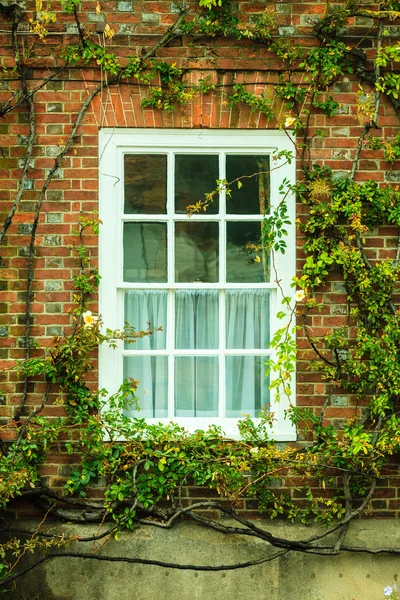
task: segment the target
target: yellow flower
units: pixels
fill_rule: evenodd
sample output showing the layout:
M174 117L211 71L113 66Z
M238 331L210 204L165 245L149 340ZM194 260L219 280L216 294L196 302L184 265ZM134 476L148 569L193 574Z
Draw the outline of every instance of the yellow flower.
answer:
M295 294L295 298L296 302L300 302L304 300L305 296L305 294L304 290L297 290Z
M296 120L295 118L289 115L287 116L286 117L284 125L286 129L290 127L294 124Z
M258 255L256 257L255 255L254 262L255 262L259 263L261 259L260 258Z
M85 328L92 327L92 326L97 324L98 318L98 317L93 316L91 311L86 311L86 312L82 314L82 316L84 323Z
M110 40L114 37L115 33L115 30L111 28L108 24L106 24L104 30L104 36Z

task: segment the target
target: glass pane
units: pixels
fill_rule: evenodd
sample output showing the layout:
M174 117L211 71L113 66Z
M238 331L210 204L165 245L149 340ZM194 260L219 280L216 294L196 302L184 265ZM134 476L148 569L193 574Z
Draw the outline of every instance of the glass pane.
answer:
M268 347L270 338L270 307L269 290L260 290L227 290L226 295L226 347L233 349L260 349Z
M175 253L175 277L177 282L218 282L219 248L218 240L219 230L219 223L211 222L200 222L193 221L189 222L180 222L176 223Z
M218 357L205 357L177 357L175 360L175 416L180 417L213 417L218 416Z
M226 211L229 214L263 214L268 211L270 203L270 163L268 155L228 155L226 158L226 178L229 183L244 175L250 178L241 179L242 186L239 190L237 183L231 185L231 193L230 198L227 198Z
M186 213L188 205L192 205L205 199L205 194L216 190L216 180L219 179L219 157L214 155L190 155L175 155L175 207L176 213ZM219 207L219 195L217 194L207 210L207 212L213 214L218 213Z
M129 282L143 282L150 283L167 281L167 227L166 223L154 223L139 222L135 223L124 223L123 249L124 253L124 262L123 273L124 281Z
M137 356L133 357L124 357L124 379L128 378L132 378L140 382L135 395L138 399L140 408L139 412L134 408L124 411L125 415L130 417L147 418L166 418L168 415L168 402L167 398L168 380L168 361L166 356Z
M175 297L175 328L176 348L183 349L214 349L218 348L219 342L219 293L215 290L177 290Z
M253 356L226 356L226 416L229 418L239 418L246 414L252 417L258 417L262 407L268 407L270 402L269 397L270 392L269 387L269 379L266 375L266 370L265 363L268 359L267 357Z
M127 214L166 214L167 185L167 155L135 154L128 154L124 156L124 212Z
M227 271L226 278L227 282L248 283L254 283L269 282L269 255L264 251L260 251L256 248L259 246L261 238L261 222L227 222Z
M162 326L162 331L156 331L151 335L146 336L142 338L138 338L136 342L132 343L125 342L125 348L133 350L146 349L144 350L166 349L167 304L167 292L163 290L126 290L124 296L124 321L133 327L138 332L142 330L146 331L150 325L153 330Z

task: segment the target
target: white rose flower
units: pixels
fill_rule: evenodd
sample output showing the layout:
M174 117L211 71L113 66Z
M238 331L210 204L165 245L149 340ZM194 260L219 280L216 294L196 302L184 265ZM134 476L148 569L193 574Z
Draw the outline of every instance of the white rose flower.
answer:
M96 325L99 317L93 316L91 311L87 311L82 314L82 316L84 323L84 327L87 328Z
M296 302L300 302L304 300L305 296L305 294L304 290L297 290L295 294L295 298Z

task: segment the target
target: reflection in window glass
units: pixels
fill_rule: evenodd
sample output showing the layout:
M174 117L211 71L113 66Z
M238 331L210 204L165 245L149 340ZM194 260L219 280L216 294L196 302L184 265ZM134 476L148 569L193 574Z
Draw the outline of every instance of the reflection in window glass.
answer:
M260 283L269 281L269 254L264 251L257 248L259 246L261 238L261 228L262 224L259 222L227 222L227 232L226 265L227 270L226 277L227 282L248 283Z
M226 416L232 418L240 418L245 414L254 418L258 417L261 409L269 405L269 379L266 375L266 368L265 363L268 359L267 357L253 356L228 356L226 359Z
M137 339L133 344L125 342L125 348L133 350L158 350L166 348L167 312L167 291L163 290L125 290L124 295L124 320L137 331L144 331L148 329L149 325L153 329L161 327L163 330L156 331L152 334Z
M214 222L200 222L192 221L190 222L180 222L176 223L175 235L175 277L177 282L218 282L219 253L218 241L219 224Z
M175 155L175 209L176 213L186 213L188 205L196 204L199 200L203 201L206 193L212 192L216 187L216 180L219 179L219 157L215 155L198 155L188 154L186 155ZM218 213L218 206L219 200L218 195L214 195L214 200L207 210L207 213L212 214Z
M263 214L268 211L270 203L270 161L268 155L228 155L226 158L226 178L228 182L235 181L238 177L255 175L254 176L240 180L243 185L239 188L236 183L231 186L231 193L230 198L227 198L226 211L229 214Z
M126 416L141 418L163 418L168 416L168 360L166 356L133 356L131 357L124 357L124 379L132 378L139 382L135 395L138 399L139 403L139 413L134 405L124 410Z
M166 214L167 185L167 155L139 154L126 154L124 157L124 210L125 214Z
M137 222L131 223L124 223L123 246L124 261L123 264L123 271L124 281L129 282L143 282L150 283L167 281L167 231L165 223L149 222Z
M175 416L180 417L213 417L218 416L218 357L211 357L204 356L200 357L175 357Z

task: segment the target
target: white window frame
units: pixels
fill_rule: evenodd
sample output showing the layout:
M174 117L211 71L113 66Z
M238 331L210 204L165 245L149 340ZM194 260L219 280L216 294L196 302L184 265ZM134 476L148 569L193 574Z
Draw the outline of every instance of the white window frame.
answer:
M100 229L99 250L99 270L102 278L99 293L99 311L106 327L111 329L122 328L124 323L123 296L124 289L170 289L169 284L134 284L123 282L122 270L123 262L123 226L124 186L123 157L125 153L174 153L215 154L219 151L249 154L271 154L270 186L271 190L271 210L280 202L279 188L283 180L295 181L295 159L289 165L284 158L277 160L271 158L282 150L293 151L293 141L287 133L277 130L209 130L102 128L99 135L99 216L103 224ZM123 380L123 356L135 354L159 354L160 351L125 350L123 343L119 343L115 350L102 345L99 352L99 386L114 394ZM288 227L287 246L285 254L275 253L275 263L281 288L285 296L293 296L292 279L295 274L295 197L291 194L287 197L288 215L291 223ZM285 320L277 320L276 314L284 309L281 303L282 297L272 274L272 283L254 284L188 284L184 283L174 284L174 289L188 289L255 288L266 288L271 290L270 298L271 338L276 330L285 325ZM150 423L168 422L172 420L190 431L205 429L212 423L221 426L228 438L239 438L236 418L170 417L165 419L146 419ZM295 427L284 415L290 404L283 393L278 404L274 399L275 392L271 392L270 409L275 418L270 437L278 441L294 441L296 437ZM135 215L126 215L126 220L155 221L183 221L191 218L181 213L175 217L168 215ZM274 355L272 350L224 350L225 355ZM237 215L229 215L229 221L259 221L260 217ZM168 269L172 269L173 244L168 244ZM216 221L216 215L205 214L195 216L202 220ZM292 379L292 404L295 398L295 374ZM188 355L188 350L175 350L174 355ZM172 173L168 172L168 185L171 185ZM140 329L146 324L130 324ZM194 354L201 355L202 351L196 350ZM220 205L224 207L224 197ZM207 355L209 351L202 352Z

